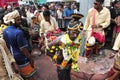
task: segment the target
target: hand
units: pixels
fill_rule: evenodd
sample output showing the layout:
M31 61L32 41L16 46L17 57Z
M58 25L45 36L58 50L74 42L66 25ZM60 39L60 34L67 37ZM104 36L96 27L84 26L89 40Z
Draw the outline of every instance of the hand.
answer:
M111 22L114 23L117 21L115 19L111 19Z
M33 60L32 56L29 56L28 58L32 67L34 68L34 58Z
M17 64L15 63L17 62L13 62L13 64L12 62L13 68L15 72L15 73L20 74L20 70Z

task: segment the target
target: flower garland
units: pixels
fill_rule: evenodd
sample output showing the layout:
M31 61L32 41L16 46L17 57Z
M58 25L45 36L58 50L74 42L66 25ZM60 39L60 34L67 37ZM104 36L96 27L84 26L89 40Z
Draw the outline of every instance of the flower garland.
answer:
M75 49L80 47L81 41L80 43L81 39L80 35L78 35L78 36L75 40L75 41L70 40L69 36L68 35L68 34L65 35L66 39L66 43L65 46L66 48Z
M65 35L66 41L65 48L66 48L68 52L68 56L69 54L71 58L75 61L76 61L78 56L80 52L81 40L81 36L79 34L78 37L73 41L70 39L68 34Z
M67 34L65 34L64 38L65 36L65 40L66 44L63 43L59 45L53 45L49 50L50 53L54 54L53 59L54 60L58 59L57 58L57 54L58 56L57 51L61 50L65 48L67 49L68 55L70 55L71 58L76 61L76 54L79 54L80 52L81 38L81 37L79 34L78 36L74 41L70 40L69 35Z
M54 54L52 58L55 62L56 61L58 54L57 52L60 50L62 50L62 47L58 45L54 46L52 46L49 50L50 53L53 54Z

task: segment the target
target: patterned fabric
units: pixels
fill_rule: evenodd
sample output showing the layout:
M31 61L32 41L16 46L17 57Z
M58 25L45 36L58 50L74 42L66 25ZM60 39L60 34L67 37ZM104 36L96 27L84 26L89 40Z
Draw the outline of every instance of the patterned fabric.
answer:
M3 57L1 49L0 51L0 80L9 80L8 77L8 75L4 64L5 64L3 60ZM4 49L7 54L8 59L9 57L10 63L15 62L14 58L13 57L10 53L6 45L5 41L1 38L0 39L0 45L3 46Z
M28 63L21 65L19 65L20 69L21 75L26 78L33 76L36 72L37 70L32 67L29 62Z
M16 10L14 11L9 13L4 16L3 19L6 24L9 24L11 22L15 23L14 20L16 17L20 16L18 11Z
M69 61L71 58L73 62L72 63L72 68L76 70L80 70L78 68L78 58L80 54L81 38L81 37L79 34L78 36L74 41L70 40L69 35L67 34L65 34L61 40L61 41L64 45L65 47L63 49L63 54L64 60Z

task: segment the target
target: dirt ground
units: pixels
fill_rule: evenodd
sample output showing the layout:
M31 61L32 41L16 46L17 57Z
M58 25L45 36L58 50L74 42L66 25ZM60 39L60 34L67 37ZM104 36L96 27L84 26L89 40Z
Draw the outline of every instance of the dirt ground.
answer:
M57 76L56 67L54 63L52 62L50 57L44 54L43 54L39 56L34 56L36 68L38 69L39 77L40 75L40 80L58 80ZM107 73L103 74L87 74L83 72L78 72L80 73L72 71L71 72L71 80L99 80L97 79L96 78L96 76L100 75L98 76L102 78L98 79L100 80L105 80L106 76L107 78ZM108 52L110 52L109 50ZM83 67L85 67L84 65Z

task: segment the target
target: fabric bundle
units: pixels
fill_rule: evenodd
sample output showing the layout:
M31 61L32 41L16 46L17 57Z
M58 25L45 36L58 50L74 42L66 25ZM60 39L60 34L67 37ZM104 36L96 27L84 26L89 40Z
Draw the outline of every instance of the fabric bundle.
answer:
M19 14L18 10L16 10L7 14L3 17L4 23L9 24L10 22L15 23L14 19L19 16L21 15Z

